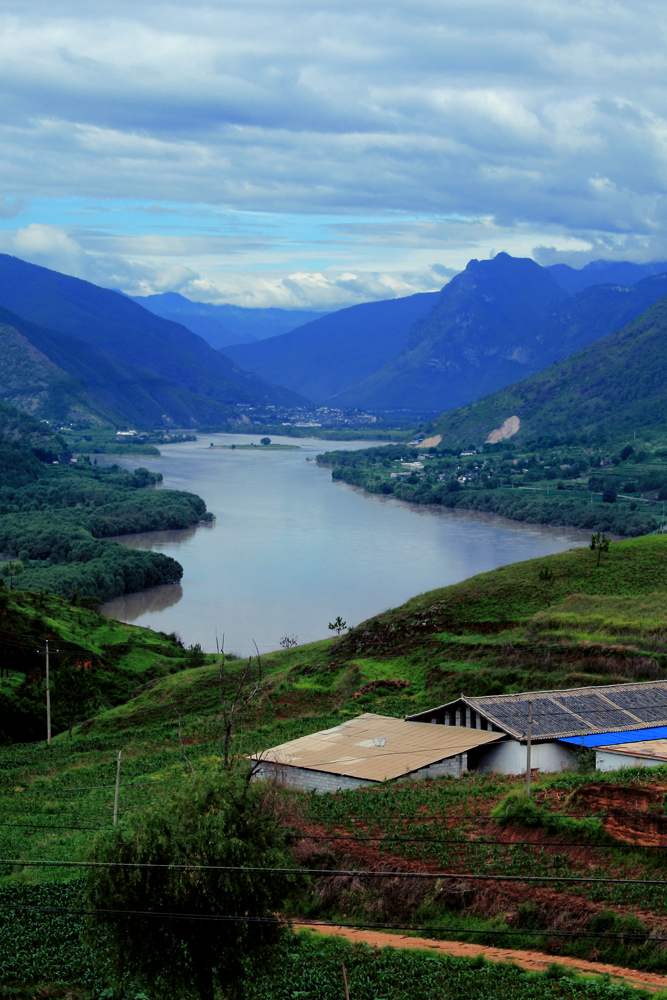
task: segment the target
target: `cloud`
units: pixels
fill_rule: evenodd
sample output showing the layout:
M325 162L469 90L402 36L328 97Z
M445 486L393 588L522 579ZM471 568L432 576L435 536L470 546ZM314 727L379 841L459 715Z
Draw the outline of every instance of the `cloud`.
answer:
M324 271L289 270L283 274L273 271L233 272L225 274L195 270L182 264L167 261L133 260L118 253L90 252L60 227L32 223L13 234L4 234L0 241L0 249L42 266L130 294L146 295L168 291L177 291L195 301L233 304L247 307L333 310L360 302L394 298L440 288L456 272L437 264L410 272L341 271L332 267ZM152 249L164 252L164 245L155 240Z
M418 290L437 277L432 265L455 270L493 249L540 256L667 258L667 99L663 86L667 65L663 40L667 11L654 0L616 0L609 4L535 0L399 0L381 5L369 0L247 0L244 4L141 0L118 0L111 8L64 0L54 7L41 0L7 0L0 15L0 191L0 218L22 220L15 251L100 281L156 287L215 287L235 296L320 302L320 296L385 295L395 289ZM33 206L76 200L106 205L133 202L145 220L131 232L91 211L88 231L70 219L53 222ZM328 218L308 240L298 219ZM243 213L264 213L254 230L239 220ZM200 223L184 233L184 221L195 206Z
M9 198L4 196L0 196L0 218L5 219L11 219L15 218L27 208L29 202L24 198Z
M651 0L610 5L472 0L435 6L430 0L399 0L391 5L256 0L240 7L177 2L166 7L144 0L99 9L98 14L71 0L54 9L36 0L27 0L1 17L4 172L27 194L130 197L160 201L195 201L263 211L396 211L480 214L535 224L559 221L575 230L646 231L664 195L667 112L662 86L667 60L662 41L665 11Z

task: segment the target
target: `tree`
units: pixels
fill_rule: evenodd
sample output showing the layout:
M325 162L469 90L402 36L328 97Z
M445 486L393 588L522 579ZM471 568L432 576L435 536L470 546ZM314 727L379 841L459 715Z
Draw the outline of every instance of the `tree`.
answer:
M603 503L616 503L617 499L617 494L613 488L608 487L603 491L602 498Z
M10 590L13 590L13 579L22 574L24 568L23 563L19 560L11 560L3 565L1 572L4 577L9 577L10 585Z
M589 548L593 551L598 553L596 566L600 567L601 556L602 552L608 553L610 544L610 540L602 533L598 532L592 535Z
M95 702L98 696L98 688L94 673L92 661L77 661L73 663L67 660L59 666L56 676L55 693L55 703L59 710L63 712L68 724L69 738L72 739L72 730L74 722L84 717Z
M219 775L193 779L171 798L140 812L95 839L87 860L111 866L90 869L84 889L84 907L95 912L87 914L85 936L110 983L117 989L129 983L145 988L153 995L181 998L195 990L202 1000L213 1000L216 982L228 996L255 969L263 968L280 942L283 926L271 919L303 885L303 877L282 870L296 867L285 845L285 833L279 824L276 790L264 783L249 784L244 775ZM209 866L230 866L248 871L212 870ZM149 916L145 913L183 915L183 919ZM205 918L213 916L239 918L216 921ZM113 910L126 912L114 918Z
M347 625L345 621L342 620L341 616L337 616L334 622L328 624L328 629L336 631L337 635L340 635L341 632L347 629Z
M269 437L263 437L260 442L262 446L267 446L271 444L271 438Z

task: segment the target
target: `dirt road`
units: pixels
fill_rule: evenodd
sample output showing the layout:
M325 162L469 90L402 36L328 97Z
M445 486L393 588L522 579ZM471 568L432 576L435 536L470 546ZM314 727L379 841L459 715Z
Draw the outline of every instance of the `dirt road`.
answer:
M611 965L574 958L555 956L537 952L509 949L458 942L440 941L377 931L358 930L342 927L322 927L318 925L295 925L295 929L345 937L349 941L364 943L374 948L387 947L436 951L459 957L472 958L480 954L489 961L513 963L531 971L544 971L554 962L573 969L582 974L607 974L614 980L619 981L654 992L667 989L667 976L626 969Z

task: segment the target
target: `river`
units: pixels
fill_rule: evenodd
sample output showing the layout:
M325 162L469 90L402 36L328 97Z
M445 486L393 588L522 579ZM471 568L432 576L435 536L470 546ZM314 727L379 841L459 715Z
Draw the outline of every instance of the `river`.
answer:
M368 442L328 442L301 438L298 449L281 451L209 448L209 444L259 444L259 437L220 434L203 436L196 442L161 446L161 458L103 458L105 464L118 463L132 469L141 465L164 474L164 487L189 490L201 496L218 520L189 529L124 536L118 540L131 547L161 551L176 558L184 567L182 585L161 587L111 600L101 609L109 616L165 632L176 631L187 645L200 643L207 652L215 649L216 636L224 635L226 650L248 656L256 643L262 652L278 648L282 636L296 636L300 644L331 636L327 625L339 615L352 626L417 594L499 566L587 544L591 534L574 529L527 525L490 515L406 504L391 497L372 495L331 479L331 470L306 460L325 450L367 447ZM274 443L295 444L295 439L273 437Z

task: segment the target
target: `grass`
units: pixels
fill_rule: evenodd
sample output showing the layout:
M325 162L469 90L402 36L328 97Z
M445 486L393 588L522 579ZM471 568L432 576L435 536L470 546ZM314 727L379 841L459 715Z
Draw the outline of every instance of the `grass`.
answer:
M301 911L311 916L424 924L431 935L509 944L490 935L493 930L522 929L521 945L586 957L593 950L608 960L667 972L667 956L655 942L633 943L628 913L650 934L667 915L667 889L608 883L609 875L662 877L663 856L618 842L578 796L592 783L614 786L667 781L667 770L657 769L604 775L573 773L543 777L528 808L518 795L522 780L506 776L469 774L457 781L447 778L319 796L284 792L291 825L335 839L297 849L298 862L311 867L388 865L440 866L443 871L514 873L519 876L589 872L604 880L599 884L567 888L536 882L513 889L504 884L429 883L425 892L410 885L354 886L333 878L319 879ZM262 656L264 690L248 711L232 745L237 758L337 724L366 710L399 717L456 695L600 683L664 676L667 639L662 625L667 608L666 537L656 536L614 543L598 569L594 552L581 549L505 567L418 597L357 627L345 636ZM38 743L0 747L0 857L5 858L0 887L72 884L71 871L34 865L37 859L65 860L83 857L96 830L111 823L117 751L122 748L120 821L189 779L178 736L175 705L182 714L182 737L196 771L220 768L219 664L213 656L196 668L174 638L118 623L55 598L16 594L6 603L9 616L30 635L48 627L62 640L89 650L133 684L134 695L77 726L73 740L58 734L51 747ZM378 691L354 697L366 683L383 679L406 679L410 685L401 692ZM372 844L362 837L406 837L446 839L453 843ZM601 935L567 942L548 934L561 925ZM515 844L489 846L481 840L537 838L538 847ZM541 845L548 839L581 845L581 853ZM610 943L602 934L604 921L627 939ZM546 590L538 574L546 566L554 575ZM357 839L337 842L340 833ZM13 673L2 685L17 684Z

